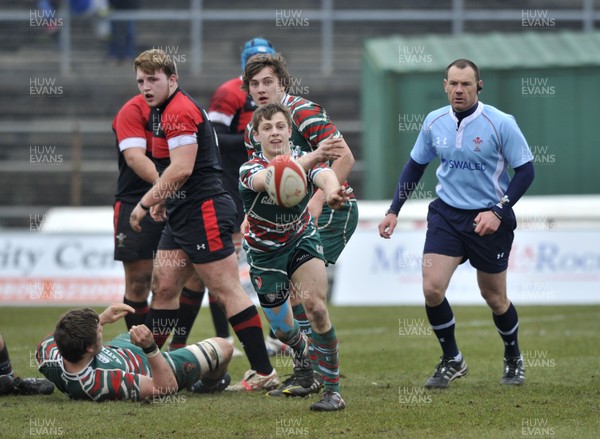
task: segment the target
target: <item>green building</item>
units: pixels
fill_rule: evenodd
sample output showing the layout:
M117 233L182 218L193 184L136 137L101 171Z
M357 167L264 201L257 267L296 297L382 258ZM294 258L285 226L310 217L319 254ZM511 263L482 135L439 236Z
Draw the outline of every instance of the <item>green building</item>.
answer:
M362 99L362 117L364 130L365 192L367 199L390 199L399 174L417 137L424 118L430 111L449 104L443 89L444 69L455 59L468 58L479 66L484 86L479 100L514 116L525 136L535 157L536 178L527 195L582 194L599 194L600 188L600 131L595 132L596 124L600 129L600 32L583 33L550 31L530 31L516 34L465 34L457 36L428 35L406 38L398 36L367 40L363 54ZM422 190L434 192L436 167L439 162L434 161L428 168L424 177Z

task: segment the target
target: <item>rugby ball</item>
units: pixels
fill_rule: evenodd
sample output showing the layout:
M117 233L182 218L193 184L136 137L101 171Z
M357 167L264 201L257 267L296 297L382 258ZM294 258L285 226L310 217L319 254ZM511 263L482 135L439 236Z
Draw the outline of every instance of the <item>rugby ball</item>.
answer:
M292 207L298 204L307 195L307 180L306 173L301 165L296 162L288 155L280 155L270 161L266 169L266 190L270 198L279 206L288 207Z

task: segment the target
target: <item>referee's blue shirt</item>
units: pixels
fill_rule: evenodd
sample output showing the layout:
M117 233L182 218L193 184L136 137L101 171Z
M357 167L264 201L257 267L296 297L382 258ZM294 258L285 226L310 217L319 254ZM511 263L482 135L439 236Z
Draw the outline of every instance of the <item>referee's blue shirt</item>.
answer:
M463 119L458 127L458 121L449 105L429 113L423 123L421 131L411 152L412 159L421 164L427 164L437 156L441 159L436 172L438 182L435 193L446 203L458 209L482 209L489 208L498 202L506 192L510 179L508 168L516 168L534 159L528 145L513 116L504 113L494 107L478 102L478 106L474 113Z

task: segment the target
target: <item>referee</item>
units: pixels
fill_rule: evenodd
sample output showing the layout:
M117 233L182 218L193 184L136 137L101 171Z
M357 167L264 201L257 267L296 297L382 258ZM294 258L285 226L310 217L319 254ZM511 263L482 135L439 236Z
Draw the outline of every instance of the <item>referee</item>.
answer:
M397 224L397 216L403 204L417 185L427 166L434 158L439 157L440 163L436 172L438 183L436 187L437 198L429 206L422 272L427 317L442 349L442 357L434 373L424 385L428 388L446 388L451 381L468 374L468 367L455 339L455 317L445 294L456 267L468 259L477 272L477 281L481 295L491 309L494 322L504 344L504 372L500 383L519 386L524 383L525 373L518 343L519 320L516 309L506 295L506 275L516 222L512 208L526 191L534 179L533 156L524 137L512 116L477 100L483 85L477 66L468 59L457 59L446 68L443 85L450 104L432 112L425 119L420 133L400 176L390 208L379 225L379 236L389 240ZM508 167L514 170L513 178L509 178Z

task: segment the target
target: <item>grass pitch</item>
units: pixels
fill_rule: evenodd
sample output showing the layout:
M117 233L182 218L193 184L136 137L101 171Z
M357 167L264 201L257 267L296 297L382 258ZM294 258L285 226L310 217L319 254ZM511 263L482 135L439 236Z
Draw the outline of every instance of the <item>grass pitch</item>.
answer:
M70 400L58 392L48 396L24 397L9 396L0 398L0 438L58 437L71 438L236 438L306 437L449 438L522 438L532 437L593 438L600 434L600 378L598 356L598 326L600 306L518 307L520 318L520 343L527 369L527 384L517 389L499 385L502 369L502 343L494 327L488 307L456 307L457 339L470 368L470 375L454 382L444 391L425 390L422 386L426 378L432 373L440 355L438 344L428 325L422 307L331 308L331 315L340 340L342 392L347 404L346 410L334 413L313 413L307 408L317 397L302 399L277 399L254 394L231 392L208 396L192 395L186 392L145 403L113 402L100 404ZM38 376L34 358L35 346L51 329L64 308L0 308L0 330L8 345L15 372L21 376ZM207 309L202 309L189 340L197 341L214 334ZM248 366L246 357L233 360L230 369L233 380L239 380ZM271 360L281 376L291 371L290 358L276 357ZM125 330L124 321L104 328L105 341Z

